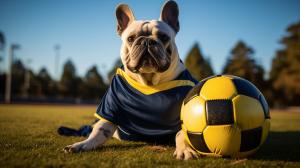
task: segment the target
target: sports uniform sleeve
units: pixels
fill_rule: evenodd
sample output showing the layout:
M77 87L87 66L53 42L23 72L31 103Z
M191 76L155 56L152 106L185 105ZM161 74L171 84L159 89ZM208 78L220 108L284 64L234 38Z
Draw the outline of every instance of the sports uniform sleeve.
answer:
M103 97L99 105L95 114L96 117L101 120L105 120L110 122L114 124L117 124L117 114L119 107L117 103L117 98L114 89L116 84L114 78L111 85Z

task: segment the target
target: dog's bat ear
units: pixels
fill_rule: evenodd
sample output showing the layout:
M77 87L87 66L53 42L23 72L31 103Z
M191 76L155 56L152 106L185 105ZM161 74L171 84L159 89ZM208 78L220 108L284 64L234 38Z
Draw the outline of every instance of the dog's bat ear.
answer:
M170 26L171 26L176 33L178 32L180 28L179 23L178 17L179 15L179 11L177 3L175 1L169 0L171 1L168 1L163 5L160 16L160 20L164 21L165 22Z
M128 5L124 4L119 4L116 9L117 26L117 31L120 36L121 36L122 33L127 27L131 22L135 20L135 18L132 11Z

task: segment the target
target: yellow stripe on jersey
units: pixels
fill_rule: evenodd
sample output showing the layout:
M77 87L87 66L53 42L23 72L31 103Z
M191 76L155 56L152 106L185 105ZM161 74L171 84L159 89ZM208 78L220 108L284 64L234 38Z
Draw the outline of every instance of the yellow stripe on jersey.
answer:
M95 113L94 116L99 119L103 121L105 121L113 124L114 123L100 116L99 114Z
M140 83L136 81L126 74L122 69L118 68L116 74L119 75L125 79L128 83L130 85L142 93L146 95L148 95L156 93L162 91L167 90L181 86L195 86L194 82L193 82L189 80L175 80L167 82L152 86L143 85Z

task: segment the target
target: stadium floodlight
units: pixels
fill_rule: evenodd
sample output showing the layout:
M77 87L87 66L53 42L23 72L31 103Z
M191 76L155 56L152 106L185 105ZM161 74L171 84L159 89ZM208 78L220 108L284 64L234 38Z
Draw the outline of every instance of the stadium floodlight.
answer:
M5 103L10 103L11 101L11 91L12 75L12 66L14 54L14 51L21 48L22 47L18 44L12 44L9 49L8 60L8 68L6 81L5 94Z
M59 77L59 73L58 75L59 71L59 62L60 52L61 46L58 44L54 46L55 54L55 64L54 62L55 68L54 66L55 70L55 76L58 81Z

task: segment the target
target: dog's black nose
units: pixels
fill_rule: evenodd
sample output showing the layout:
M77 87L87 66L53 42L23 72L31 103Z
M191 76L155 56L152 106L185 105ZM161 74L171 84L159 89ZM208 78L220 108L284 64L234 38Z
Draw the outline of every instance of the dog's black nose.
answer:
M141 45L146 46L148 46L148 41L149 40L145 39L141 41Z
M141 45L148 46L148 47L152 46L156 44L156 41L150 38L147 38L141 41Z
M152 46L156 44L156 41L152 39L148 39L148 46Z

